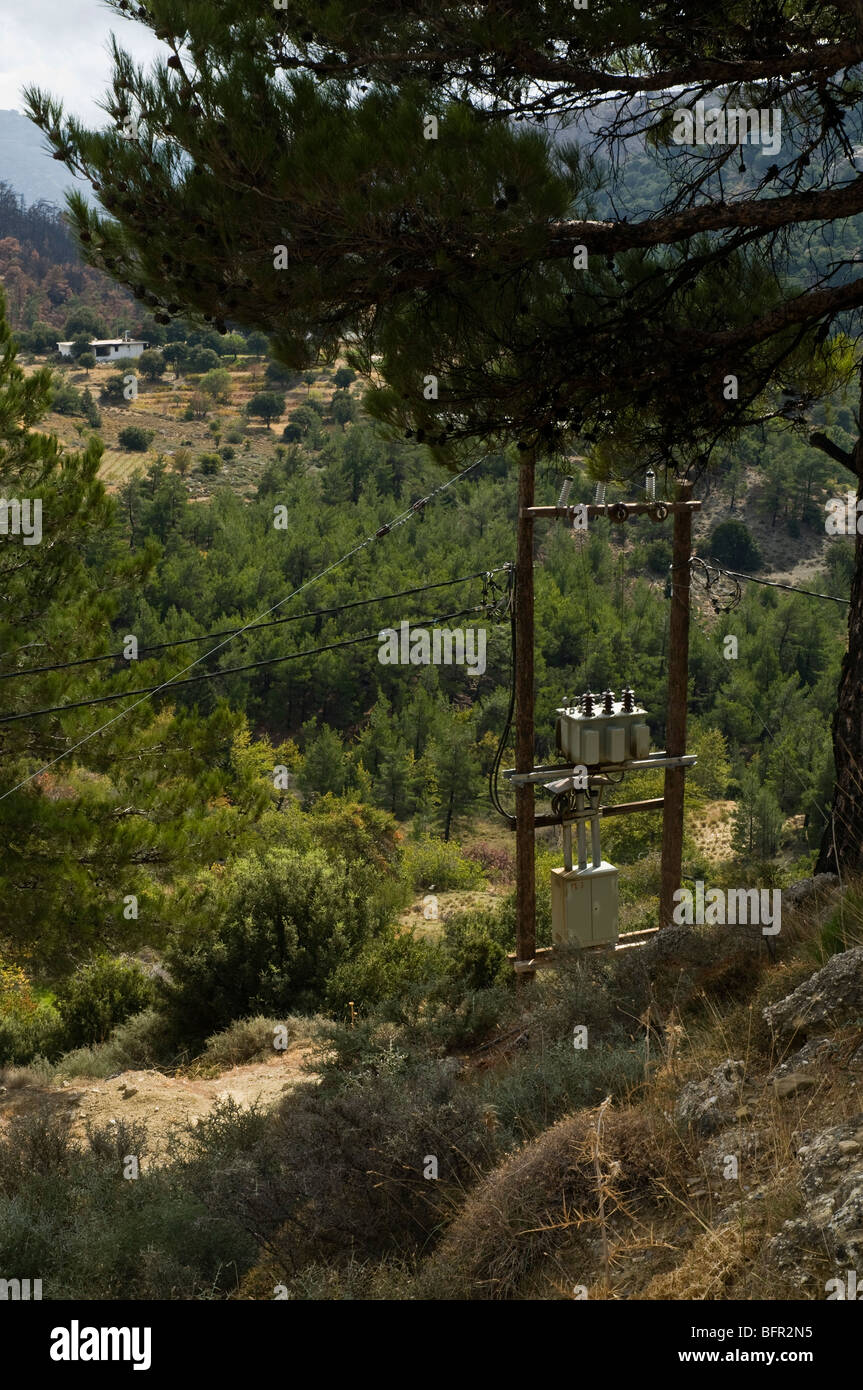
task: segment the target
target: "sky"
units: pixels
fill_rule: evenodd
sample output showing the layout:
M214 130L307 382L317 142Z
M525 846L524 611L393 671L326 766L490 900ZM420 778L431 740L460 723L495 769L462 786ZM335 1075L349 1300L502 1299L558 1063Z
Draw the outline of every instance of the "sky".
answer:
M22 86L33 83L63 101L65 110L97 125L107 119L95 104L108 89L111 66L107 40L112 29L122 45L138 62L148 62L157 52L168 53L147 28L118 15L99 0L0 0L0 108L23 111Z

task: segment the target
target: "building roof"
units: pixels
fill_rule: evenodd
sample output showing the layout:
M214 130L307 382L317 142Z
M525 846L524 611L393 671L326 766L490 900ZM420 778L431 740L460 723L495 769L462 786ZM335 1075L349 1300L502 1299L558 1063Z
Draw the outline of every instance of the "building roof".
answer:
M95 340L90 340L89 347L106 346L135 345L144 345L147 340L126 338L113 338L115 339ZM74 339L58 342L58 346L71 346Z

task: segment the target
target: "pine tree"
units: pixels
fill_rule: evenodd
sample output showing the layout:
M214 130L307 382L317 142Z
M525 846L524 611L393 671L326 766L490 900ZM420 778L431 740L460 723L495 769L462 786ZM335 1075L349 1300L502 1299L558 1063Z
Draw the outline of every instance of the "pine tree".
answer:
M863 278L810 260L803 289L782 273L811 230L863 211L862 180L846 177L863 41L853 5L758 7L757 22L743 25L736 0L719 0L707 13L671 10L665 2L603 6L525 4L498 14L463 3L430 8L423 0L361 12L338 2L309 14L237 0L216 7L157 0L135 12L173 51L149 77L116 50L110 128L89 132L36 89L27 94L31 113L68 165L92 181L107 217L76 196L69 206L86 257L124 282L165 321L189 313L227 333L228 321L268 333L279 360L301 369L352 340L350 363L374 381L367 407L450 463L468 442L519 443L547 453L586 441L594 469L630 476L654 457L663 469L699 471L720 438L774 413L805 427L806 406L855 368L854 355L831 327L836 317L863 304ZM863 760L863 725L856 715L863 662L863 557L860 551L835 736L839 782L829 852L850 865L863 861L863 802L856 789ZM680 147L674 138L679 115L722 82L722 107L783 106L787 136L772 165L738 145L740 181L728 163L733 146ZM639 137L666 169L660 207L643 216L615 210L614 167L530 124L588 115L597 145L622 168ZM842 460L863 479L860 447Z

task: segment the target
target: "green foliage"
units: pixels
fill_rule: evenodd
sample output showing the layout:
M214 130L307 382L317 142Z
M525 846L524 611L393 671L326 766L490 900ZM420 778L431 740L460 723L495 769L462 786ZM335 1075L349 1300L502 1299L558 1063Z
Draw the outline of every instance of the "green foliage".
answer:
M127 384L125 379L127 374L135 375L121 370L105 378L101 388L100 399L103 404L118 406L128 406L130 402L126 395Z
M84 415L81 395L72 384L63 382L52 391L51 407L56 413L69 416Z
M482 868L476 861L467 858L456 844L428 835L420 839L406 841L403 856L403 871L407 880L416 892L432 890L469 889L482 886L485 880Z
M206 452L198 455L198 468L201 473L206 476L212 476L220 472L221 466L221 460L219 454L210 452Z
M158 380L165 371L166 359L163 353L154 349L146 349L137 360L137 368L144 377L150 380Z
M116 1126L89 1129L82 1149L71 1139L69 1115L37 1113L13 1116L0 1135L0 1228L3 1232L3 1256L18 1277L50 1279L44 1291L59 1299L90 1299L94 1292L107 1299L211 1298L228 1296L255 1256L255 1244L234 1213L208 1211L198 1173L192 1175L182 1161L142 1168L136 1181L124 1181L122 1174L128 1154L146 1159L151 1147L144 1127L122 1119ZM247 1137L250 1126L248 1116L243 1125Z
M325 998L328 977L338 965L353 957L384 923L362 866L347 866L317 850L305 853L275 849L234 863L229 881L213 905L211 924L188 934L174 934L165 956L171 980L163 986L165 1006L180 1036L192 1041L201 1040L240 1017L256 1013L275 1014L318 1008Z
M135 962L102 954L81 967L58 986L56 992L56 1007L63 1024L64 1044L66 1048L86 1047L105 1042L115 1027L148 1008L155 1001L152 982Z
M249 416L262 418L266 422L267 428L271 428L271 422L283 414L286 402L285 396L273 391L264 391L256 394L246 403L245 410Z
M199 384L200 390L209 395L215 400L224 402L230 400L232 384L230 372L225 368L217 368L209 371L203 375Z
M118 443L121 448L130 452L146 452L154 436L154 432L132 424L120 430L118 434Z
M734 518L718 524L712 531L709 542L709 554L721 563L741 570L758 570L762 564L760 552L745 523Z

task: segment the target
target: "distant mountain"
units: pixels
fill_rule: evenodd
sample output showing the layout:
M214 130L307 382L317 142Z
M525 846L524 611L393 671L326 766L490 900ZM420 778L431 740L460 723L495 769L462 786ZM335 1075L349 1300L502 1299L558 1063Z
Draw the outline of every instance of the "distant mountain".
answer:
M11 186L29 205L45 199L65 209L65 191L75 187L87 195L90 191L89 184L73 176L59 161L55 161L45 147L45 137L35 125L17 110L0 110L0 182Z

